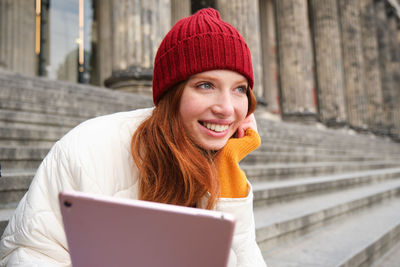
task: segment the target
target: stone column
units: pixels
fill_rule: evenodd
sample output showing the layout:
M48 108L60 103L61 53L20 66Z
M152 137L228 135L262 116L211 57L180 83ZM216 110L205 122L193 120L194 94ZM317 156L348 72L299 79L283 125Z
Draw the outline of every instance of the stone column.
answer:
M400 140L400 44L397 39L397 30L400 24L400 20L397 16L394 8L390 8L388 15L388 28L389 36L390 52L390 56L391 60L389 69L392 76L393 82L393 88L392 86L393 94L393 126L394 128L391 134L395 138Z
M189 0L171 0L171 25L173 25L179 20L182 18L187 17L191 15L191 1Z
M260 25L262 57L262 66L263 98L262 100L266 101L267 106L267 110L275 114L280 114L278 83L277 47L275 17L275 6L273 0L262 0L259 2L260 6Z
M379 52L379 66L381 77L381 83L383 100L383 104L384 122L385 126L384 128L386 133L390 133L393 129L394 125L393 124L393 110L394 104L393 77L390 71L391 58L390 57L390 40L388 28L387 11L386 1L375 0L374 3L376 18L377 32L377 36Z
M314 120L316 115L316 108L314 86L314 81L312 68L313 62L311 40L308 19L307 0L280 0L275 2L276 6L277 25L279 74L281 97L282 115L284 119L296 119L305 120L309 119Z
M36 75L35 36L35 0L0 0L0 67L26 75Z
M362 51L361 42L360 12L358 4L358 0L339 0L339 4L341 25L341 30L343 53L343 59L345 83L345 93L348 122L350 126L356 129L367 129L366 114L366 97L364 89L363 55Z
M159 45L171 26L171 21L170 0L119 0L117 1L110 1L111 7L112 60L112 76L106 80L106 86L120 90L151 94L151 86L154 58Z
M248 45L252 55L252 59L254 74L254 91L257 97L262 97L263 91L261 79L262 68L261 55L260 30L259 19L259 11L258 0L251 0L247 1L237 0L217 0L217 8L220 13L222 19L234 26L242 35Z
M337 126L345 124L346 120L346 107L344 95L344 80L342 54L341 43L340 28L337 0L309 0L311 14L310 14L313 33L314 48L315 54L315 65L319 119L325 124L331 126Z
M365 82L364 85L367 100L366 101L366 119L369 129L376 134L384 134L383 100L381 82L381 77L379 67L379 56L377 34L377 29L374 8L374 0L359 0L360 12L360 19L363 57L364 77Z
M94 57L92 67L91 83L96 85L103 86L104 85L104 81L112 75L112 47L111 30L110 26L111 22L111 5L110 0L94 0L94 25L92 28L95 34L92 35L92 41L94 44Z

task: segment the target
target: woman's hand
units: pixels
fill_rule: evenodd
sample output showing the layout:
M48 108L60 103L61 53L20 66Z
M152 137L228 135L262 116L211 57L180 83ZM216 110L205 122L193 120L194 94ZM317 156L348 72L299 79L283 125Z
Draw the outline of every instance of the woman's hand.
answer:
M249 115L248 115L242 123L238 128L236 133L236 137L239 138L241 138L245 136L245 133L248 128L252 129L257 132L257 125L255 117L253 113Z
M247 116L243 122L238 128L234 138L230 138L225 146L217 153L216 163L220 186L220 197L227 198L240 198L248 196L248 184L246 176L239 166L239 162L251 152L260 146L261 142L260 136L258 135L256 121L254 115L252 114Z

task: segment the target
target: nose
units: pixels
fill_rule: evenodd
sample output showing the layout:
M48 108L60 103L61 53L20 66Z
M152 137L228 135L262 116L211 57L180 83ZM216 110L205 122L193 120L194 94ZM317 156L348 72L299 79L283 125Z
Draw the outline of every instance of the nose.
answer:
M221 91L215 99L215 103L212 107L212 111L219 116L223 117L224 118L231 116L234 112L234 105L229 90L225 90L227 91Z

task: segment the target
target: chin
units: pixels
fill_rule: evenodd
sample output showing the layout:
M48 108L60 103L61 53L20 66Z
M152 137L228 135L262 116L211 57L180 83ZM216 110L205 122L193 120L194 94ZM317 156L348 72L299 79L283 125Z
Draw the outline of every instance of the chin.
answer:
M207 150L213 151L217 151L221 149L226 145L227 141L223 142L219 142L214 144L206 143L208 144L201 144L199 145L202 149Z

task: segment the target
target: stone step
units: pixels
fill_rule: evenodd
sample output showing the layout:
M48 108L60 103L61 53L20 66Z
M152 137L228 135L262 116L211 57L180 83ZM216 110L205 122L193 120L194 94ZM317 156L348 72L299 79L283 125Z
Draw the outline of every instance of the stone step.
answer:
M49 150L47 147L36 147L14 146L15 147L10 146L6 146L0 145L0 161L4 170L11 169L33 169L37 168L42 160L47 154Z
M49 104L25 103L13 100L8 100L4 101L0 98L0 109L5 109L10 110L30 112L42 114L58 115L74 117L81 119L85 119L105 114L114 112L112 108L104 110L101 109L97 110L94 107L93 110L88 109L83 105L77 107L73 105L69 106L54 106ZM119 110L130 110L130 108L119 108ZM49 103L52 100L48 100Z
M399 161L366 161L364 162L322 162L300 163L287 163L265 164L241 164L241 167L246 174L248 179L252 182L273 181L280 180L283 178L296 178L327 174L336 174L354 171L371 170L396 167L400 166Z
M42 161L42 159L37 159L35 160L32 159L28 160L6 160L0 161L3 170L16 169L37 169Z
M22 189L26 190L29 187L30 183L36 172L36 169L10 169L6 170L2 169L2 175L0 178L0 192L14 190L18 190ZM0 205L5 203L4 202L0 202Z
M345 135L346 139L345 142L349 142L358 144L363 143L367 144L371 142L378 143L382 145L394 142L390 138L386 137L377 136L372 134L366 134L360 133L350 130L343 128L339 130L338 129L328 128L321 130L314 126L303 125L303 127L292 127L287 124L283 122L280 122L273 127L269 123L265 123L259 120L257 120L259 127L266 129L262 132L267 137L271 139L278 138L283 138L288 140L307 141L311 141L320 143L325 141L325 139L329 141L336 140L341 140Z
M264 117L260 114L257 118L257 124L261 127L268 129L268 133L274 134L285 135L289 137L295 137L300 131L302 134L300 138L312 136L318 137L320 138L324 136L328 138L333 138L339 136L347 135L351 138L356 139L362 138L363 139L375 139L392 142L390 138L386 138L379 136L366 132L357 132L347 127L335 128L329 128L324 125L320 123L308 124L292 122L280 121L272 120Z
M308 142L312 144L326 144L335 145L346 144L354 146L362 145L363 146L372 146L390 148L395 143L386 137L381 137L370 134L362 134L347 130L337 130L328 128L321 130L314 126L303 125L294 127L295 123L275 122L257 118L258 126L260 133L265 140L270 140L273 142L294 142L301 143ZM399 151L399 144L395 150Z
M37 169L10 170L4 169L2 171L2 176L0 179L0 203L3 204L18 202L22 198L23 194L27 191Z
M398 243L400 239L400 197L394 197L380 203L352 213L348 217L334 220L330 223L307 234L297 239L275 248L263 251L263 255L269 267L304 266L370 266L376 259L380 257L392 246Z
M398 178L400 177L400 168L392 168L388 169L362 171L333 175L317 176L298 179L294 179L283 181L253 183L254 201L255 206L269 205L273 203L280 202L290 201L315 194L324 194L336 190L342 190L349 189L356 186L363 186L370 184L378 183L386 180Z
M0 126L0 145L16 145L14 144L26 145L33 142L33 145L42 144L46 144L46 146L52 145L56 141L60 139L66 132L65 130L57 129L52 129L52 130L45 128L40 130L38 129L28 129L19 127L9 126L11 127Z
M58 115L43 114L37 113L20 111L0 109L0 125L12 126L21 127L31 127L38 126L36 127L57 128L62 128L63 130L67 130L79 124L82 120L75 117L62 116Z
M131 110L136 108L153 106L150 96L143 96L121 92L112 92L106 89L96 87L96 90L82 91L77 90L73 87L81 87L74 84L67 84L67 86L71 86L70 90L64 90L57 88L60 84L65 85L65 83L57 81L48 81L42 85L46 87L36 87L23 83L14 86L13 81L6 84L2 84L2 89L0 92L0 107L6 109L16 110L33 111L50 114L60 114L81 117L90 117L121 111ZM51 85L55 86L52 89Z
M33 131L37 130L40 131L44 130L49 131L57 130L55 131L65 131L65 132L69 131L69 130L74 127L64 126L47 125L30 123L16 122L8 122L0 121L0 127L8 128L11 129L15 128L20 129L24 129Z
M115 91L108 88L95 86L86 84L72 83L67 81L55 80L49 79L45 77L39 77L25 76L2 69L0 69L0 76L1 86L5 88L11 88L16 91L22 88L34 90L41 90L45 92L49 92L49 95L60 93L68 94L72 96L77 95L86 99L91 99L91 100L107 98L111 103L116 102L128 104L131 104L132 94L120 91Z
M242 162L248 164L267 163L290 162L323 162L360 161L377 160L382 158L375 155L335 155L327 154L301 153L275 152L259 151L254 151L245 158Z
M342 141L337 140L331 143L327 142L320 143L306 142L295 142L285 139L268 139L263 136L263 141L266 140L265 143L276 144L281 144L286 146L305 147L309 147L309 146L317 148L332 148L346 150L350 149L354 151L374 151L377 153L389 153L396 154L400 156L400 145L394 142L389 146L382 146L373 142L369 144L364 144L348 143L344 141L346 137L343 137L344 140Z
M400 144L394 142L390 142L386 141L382 142L378 139L368 138L364 140L361 136L354 140L352 136L344 135L336 137L333 139L328 138L319 140L318 138L310 136L309 138L303 140L301 139L288 138L284 136L278 136L273 138L267 135L262 128L259 128L260 135L265 143L280 143L284 144L288 146L298 146L329 147L345 148L364 149L368 149L389 150L398 153L400 152ZM297 133L298 136L302 135L302 131Z
M374 263L370 266L373 267L398 267L400 262L400 242L399 240L396 245L395 245L390 249L381 257ZM400 240L400 236L399 239Z
M85 101L90 104L94 102L105 103L111 106L114 105L126 105L135 108L141 107L145 101L147 107L152 105L151 93L147 96L118 91L111 90L107 88L83 84L79 84L63 81L57 81L42 77L23 76L13 73L0 70L0 82L1 86L4 90L0 94L0 98L10 99L14 99L20 102L25 102L46 103L50 100L53 103L61 104L62 105L69 102L76 102ZM25 94L21 94L22 90Z
M272 251L292 242L294 240L327 224L333 219L351 217L352 214L358 211L375 206L383 206L379 204L390 199L396 199L397 203L400 199L396 197L400 194L400 178L396 179L388 180L379 183L331 192L319 195L315 195L291 201L281 202L269 205L259 206L254 208L257 241L263 251ZM400 215L399 206L394 210ZM380 218L372 216L367 220L374 221L372 218ZM318 248L317 243L314 248Z
M358 155L375 156L379 156L383 155L387 156L391 156L393 154L388 152L382 153L376 153L376 151L364 149L365 150L357 149L359 150L354 150L351 148L346 149L342 148L342 149L336 147L324 148L308 146L290 146L285 144L273 143L268 143L263 140L261 146L256 150L264 152L299 153L315 154L326 155ZM397 156L395 152L395 156Z
M262 138L272 143L280 143L293 146L303 146L326 147L351 148L358 149L367 149L388 150L399 154L400 148L400 144L393 142L387 142L383 143L373 139L366 140L363 142L353 140L344 134L343 136L336 138L338 139L328 140L330 139L320 141L314 140L310 138L310 140L306 141L293 140L288 138L283 137L277 138L271 138L264 136ZM297 133L301 135L301 132Z

